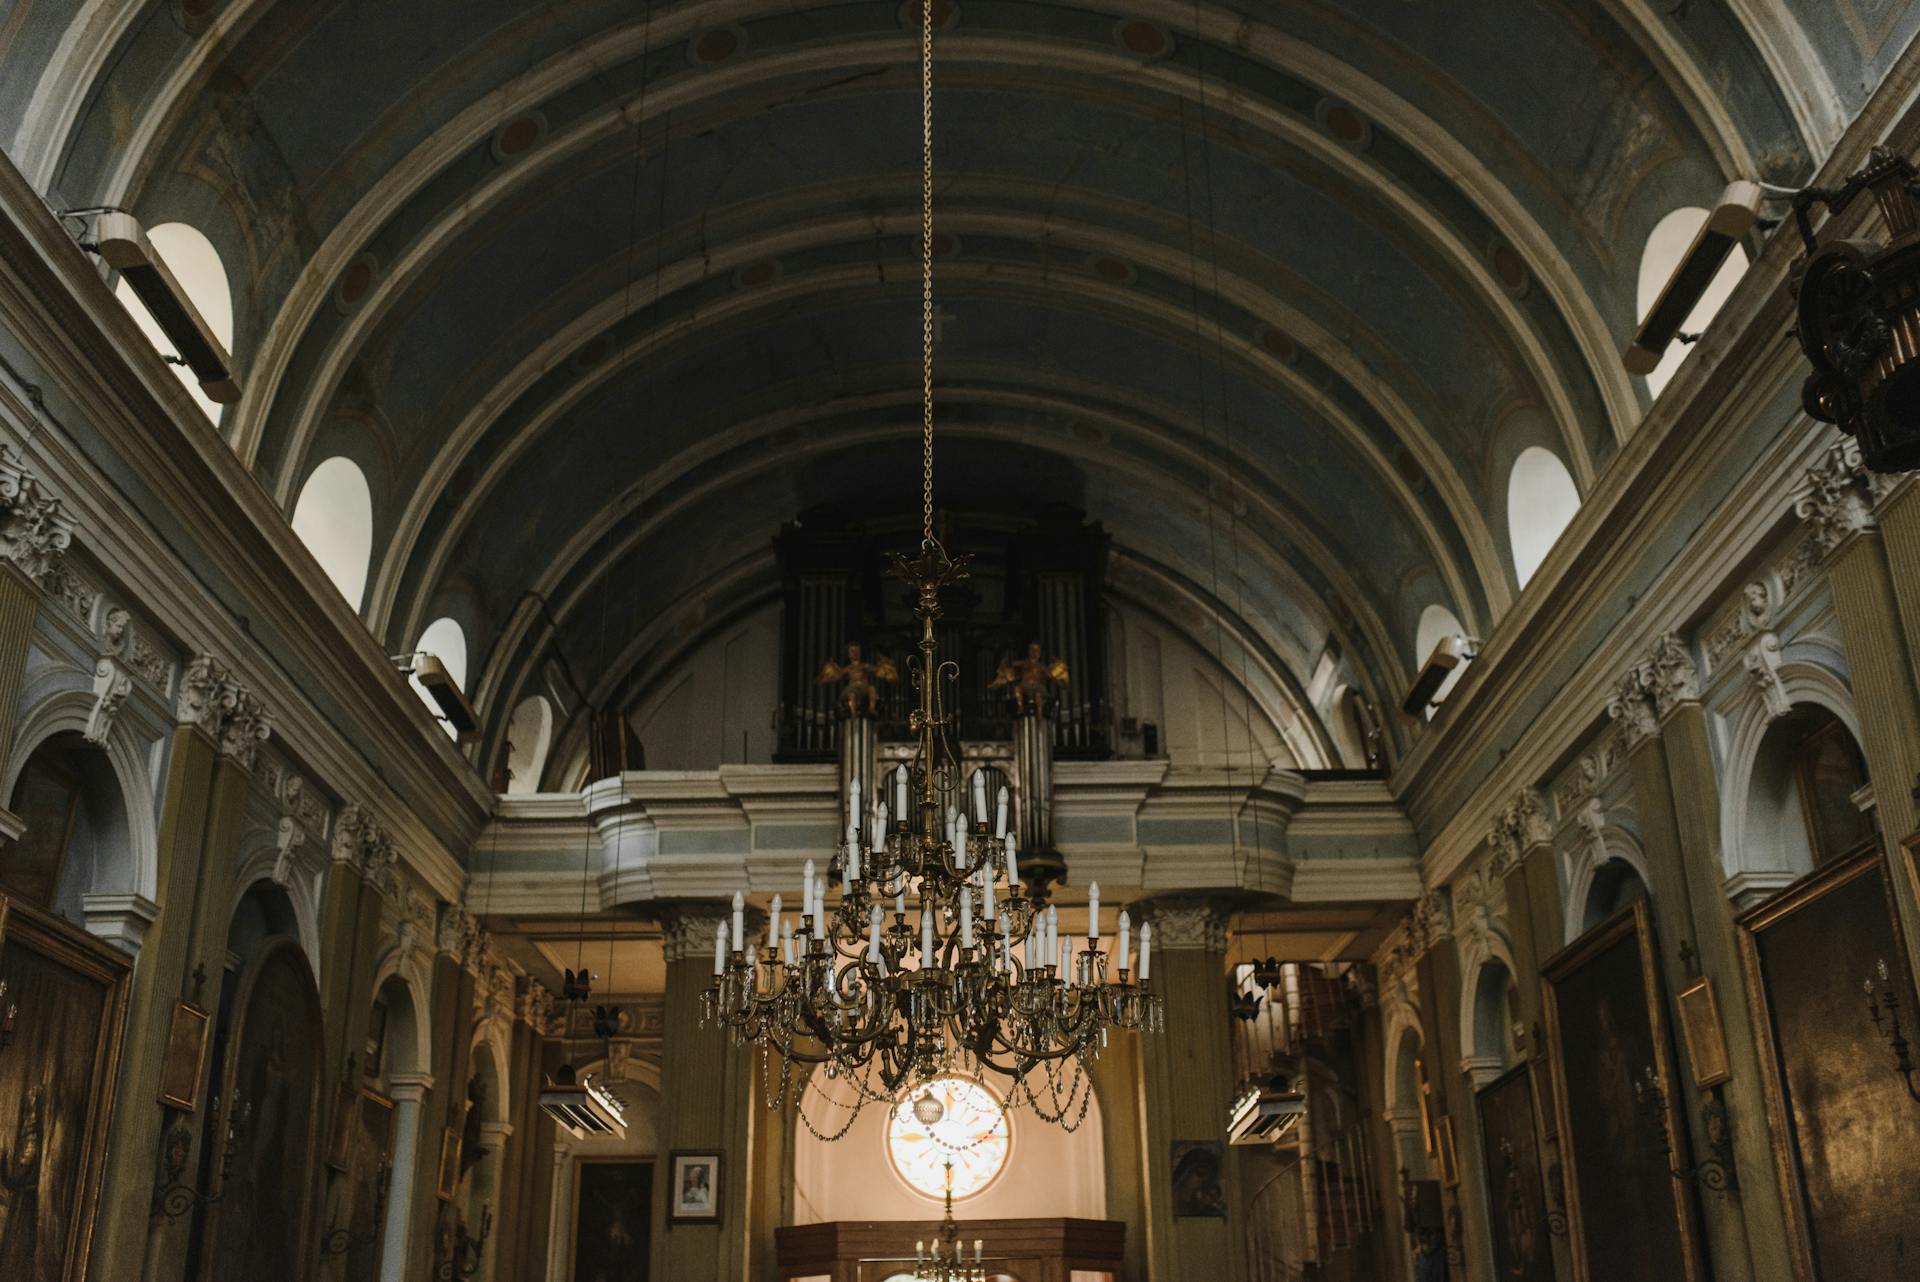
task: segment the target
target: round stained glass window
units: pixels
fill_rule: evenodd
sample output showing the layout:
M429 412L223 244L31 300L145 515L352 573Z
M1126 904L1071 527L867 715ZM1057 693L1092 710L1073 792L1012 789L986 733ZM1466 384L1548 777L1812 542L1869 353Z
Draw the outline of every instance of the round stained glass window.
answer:
M932 1199L942 1199L947 1189L948 1167L951 1162L952 1193L956 1201L984 1190L1004 1169L1010 1150L1009 1122L999 1099L983 1085L970 1078L946 1077L917 1088L892 1109L887 1134L888 1153L896 1171L912 1189Z

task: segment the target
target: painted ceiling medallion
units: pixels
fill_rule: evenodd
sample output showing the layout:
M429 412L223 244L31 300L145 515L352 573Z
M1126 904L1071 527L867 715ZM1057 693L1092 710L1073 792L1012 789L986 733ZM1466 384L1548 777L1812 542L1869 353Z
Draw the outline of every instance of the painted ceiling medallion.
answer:
M710 29L695 37L689 47L689 57L696 65L711 67L722 65L733 58L745 48L748 39L744 30L736 25Z
M1524 260L1516 249L1505 240L1495 240L1489 244L1486 254L1488 264L1496 280L1509 295L1515 298L1525 297L1531 277Z
M1323 98L1315 107L1315 119L1326 133L1338 141L1356 150L1363 150L1370 144L1372 137L1372 123L1350 104Z
M545 116L537 111L529 111L504 122L495 130L490 143L491 152L495 160L502 163L521 157L535 149L546 138L548 126Z
M1286 364L1295 364L1300 356L1300 349L1294 339L1281 329L1270 325L1262 325L1258 331L1256 341L1262 350Z
M341 273L334 290L334 300L338 309L344 313L354 310L365 300L379 276L379 262L370 254L363 253L352 260Z
M1164 26L1143 20L1134 19L1121 21L1114 27L1114 39L1121 48L1135 55L1148 58L1162 57L1172 51L1173 43L1171 33Z
M736 287L746 289L757 288L771 283L780 278L781 268L777 259L763 259L744 264L734 272L734 282Z
M1132 284L1136 279L1136 272L1131 264L1110 255L1097 254L1089 258L1088 265L1095 275L1105 281L1115 284Z

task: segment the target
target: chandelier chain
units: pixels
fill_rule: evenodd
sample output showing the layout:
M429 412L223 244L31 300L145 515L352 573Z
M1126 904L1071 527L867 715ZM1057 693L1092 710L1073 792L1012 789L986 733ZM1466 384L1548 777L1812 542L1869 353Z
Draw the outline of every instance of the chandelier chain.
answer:
M933 542L933 374L934 320L932 251L933 239L933 210L932 49L934 18L934 0L923 0L921 47L921 112L922 130L921 215L922 353L922 524L923 542Z

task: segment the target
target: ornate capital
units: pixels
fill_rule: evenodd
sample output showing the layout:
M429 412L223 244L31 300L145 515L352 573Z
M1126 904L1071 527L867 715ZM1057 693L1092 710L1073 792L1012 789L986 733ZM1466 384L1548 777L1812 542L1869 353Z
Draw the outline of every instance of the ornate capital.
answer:
M47 493L38 478L28 470L21 455L10 447L0 443L0 557L12 562L24 575L44 588L59 571L63 555L71 544L76 522L60 500Z
M1502 810L1493 825L1490 841L1500 861L1499 871L1504 871L1506 865L1519 860L1533 847L1552 843L1552 826L1544 799L1537 789L1529 787L1518 791Z
M1176 898L1151 901L1150 919L1153 924L1152 942L1155 950L1201 950L1224 953L1226 946L1226 919L1211 900Z
M1657 716L1662 720L1680 704L1700 700L1698 671L1687 644L1676 632L1666 631L1657 638L1641 667L1648 690L1653 699Z
M1618 679L1609 694L1607 705L1607 715L1621 726L1622 736L1629 750L1658 733L1659 723L1652 699L1648 692L1642 664L1637 665Z
M350 864L366 880L387 893L394 889L397 851L390 834L360 805L349 805L341 811L335 824L330 853L334 862Z
M716 932L721 923L730 921L730 906L717 902L691 902L674 906L665 913L662 920L664 960L669 964L686 960L711 959L715 944Z
M518 1016L542 1037L557 1036L560 1031L560 1003L548 989L536 980L529 978L524 991L520 997Z
M479 940L481 929L477 918L461 904L446 904L441 908L436 939L436 951L460 963L464 962Z
M1809 469L1806 482L1794 499L1794 512L1810 525L1816 544L1822 553L1831 553L1853 534L1876 525L1874 506L1886 489L1886 480L1866 469L1857 443L1850 438L1834 444L1814 467Z
M233 694L230 709L221 726L220 735L220 753L244 768L252 770L259 746L271 738L272 716L263 703L248 690L232 682Z
M227 710L227 702L236 688L230 685L230 672L225 664L210 654L199 654L189 661L181 677L176 698L176 717L180 724L202 726L216 735Z

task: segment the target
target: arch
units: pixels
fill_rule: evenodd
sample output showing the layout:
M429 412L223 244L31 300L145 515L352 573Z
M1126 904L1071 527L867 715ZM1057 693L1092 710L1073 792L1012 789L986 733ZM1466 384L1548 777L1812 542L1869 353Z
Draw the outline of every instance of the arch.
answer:
M90 726L95 701L89 692L69 689L42 699L19 723L16 750L6 765L2 796L14 799L29 759L52 740L70 749L84 746L84 756L90 760L83 782L88 807L98 816L96 831L110 839L95 843L83 897L77 920L91 933L110 940L129 951L137 951L147 922L137 919L142 908L159 908L156 802L149 766L152 744L139 740L126 714L112 722L101 744L87 745L83 736Z
M1826 716L1839 724L1857 748L1862 738L1852 695L1844 677L1823 661L1831 658L1822 642L1812 638L1792 642L1780 651L1772 707L1756 682L1744 683L1739 701L1719 714L1726 725L1725 769L1721 798L1721 856L1728 894L1747 904L1813 870L1814 862L1792 776L1791 743L1797 726L1803 734L1811 720ZM1775 715L1782 701L1787 709L1784 715Z
M280 873L280 851L271 845L256 848L241 858L236 867L232 911L237 912L243 900L259 892L257 888L270 887L284 896L292 912L291 928L307 955L317 981L320 974L318 903L313 886L304 878L294 875L282 881Z
M1636 324L1644 320L1709 215L1708 210L1689 206L1673 210L1656 222L1644 246L1639 267L1636 296ZM1750 265L1745 247L1736 244L1684 321L1681 331L1696 334L1703 333ZM1676 340L1670 344L1653 370L1645 376L1651 398L1657 399L1690 351L1690 345Z
M146 229L147 239L216 338L230 354L233 346L233 303L228 274L218 252L206 235L187 223L163 223ZM178 354L151 313L123 278L115 283L115 294L156 351L164 357ZM192 371L184 366L170 367L213 423L220 424L225 406L205 395Z
M1517 582L1524 588L1580 508L1581 499L1572 477L1559 457L1546 447L1530 446L1520 452L1509 473L1507 492L1508 531Z
M508 728L507 794L538 793L552 741L554 720L552 703L543 695L528 695L515 706Z
M1581 903L1576 936L1599 924L1636 898L1650 898L1650 890L1641 869L1625 859L1611 858L1596 865L1587 881Z
M458 621L449 616L440 616L426 626L415 647L415 651L432 655L438 659L453 680L464 692L467 688L468 655L466 634ZM438 719L438 708L417 676L410 676L409 681L422 701ZM443 722L443 727L450 736L457 739L458 733L452 725Z
M373 534L371 494L363 471L352 459L338 455L325 459L307 476L289 523L332 582L356 611L362 607L371 561Z
M1417 673L1439 643L1446 637L1468 635L1458 617L1448 607L1436 603L1427 605L1420 614L1416 631L1414 669ZM1440 685L1424 714L1429 722L1466 670L1466 665L1462 664L1454 669Z
M1462 1012L1470 1038L1461 1044L1468 1047L1473 1058L1503 1069L1511 1065L1516 1056L1510 996L1515 982L1509 963L1491 955L1479 967L1473 979L1471 1006Z
M1615 824L1605 824L1590 832L1588 838L1569 858L1565 898L1563 902L1564 942L1572 942L1637 892L1651 898L1647 864L1639 842L1632 833Z

